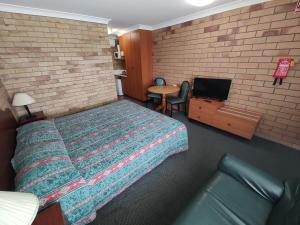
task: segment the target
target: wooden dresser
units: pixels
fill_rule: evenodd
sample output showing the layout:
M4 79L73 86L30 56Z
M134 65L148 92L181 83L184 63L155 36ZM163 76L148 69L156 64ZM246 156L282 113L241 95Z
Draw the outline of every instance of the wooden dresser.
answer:
M147 100L146 96L148 87L152 85L153 80L152 71L152 32L144 30L135 30L125 34L120 37L120 46L122 51L124 51L125 60L127 75L127 77L122 78L124 93L129 96L143 101Z
M215 115L217 110L225 105L224 104L223 102L222 102L210 100L199 98L192 98L190 99L189 108L189 115L188 113L189 118L190 118L209 125L213 123L214 115Z
M254 112L224 105L224 102L213 100L209 100L201 98L191 98L190 101L188 118L204 123L223 130L245 138L250 140L254 134L260 120L261 114Z

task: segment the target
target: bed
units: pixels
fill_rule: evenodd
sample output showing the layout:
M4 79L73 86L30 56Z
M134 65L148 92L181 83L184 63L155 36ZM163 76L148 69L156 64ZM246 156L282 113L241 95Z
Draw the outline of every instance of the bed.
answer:
M53 120L33 122L18 129L17 142L14 156L11 161L16 174L15 179L15 191L33 192L39 197L41 209L59 201L67 220L72 224L86 224L92 221L96 215L96 211L136 181L159 165L170 156L188 149L187 128L180 122L126 100L116 102L79 113L58 118Z

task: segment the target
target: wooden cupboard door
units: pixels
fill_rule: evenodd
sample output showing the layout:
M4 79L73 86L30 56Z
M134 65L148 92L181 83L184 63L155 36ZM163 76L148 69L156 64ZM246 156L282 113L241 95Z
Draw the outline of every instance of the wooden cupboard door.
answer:
M133 53L131 57L132 61L132 76L130 80L132 83L133 84L134 98L136 98L140 100L142 100L142 76L141 65L140 46L140 34L139 30L137 30L131 32L131 52Z
M126 70L127 74L127 77L122 78L123 89L125 94L133 97L134 93L132 86L132 79L133 75L132 66L132 56L133 54L131 44L131 33L126 33L120 37L120 42L121 50L124 51L125 61Z
M140 30L140 56L142 79L142 98L144 101L148 99L147 98L148 88L153 85L153 78L152 57L152 31Z
M150 31L136 30L123 35L120 38L120 42L121 48L124 52L125 56L125 61L127 73L127 77L123 79L123 83L124 93L127 95L143 101L147 99L146 97L147 89L152 83L152 34Z

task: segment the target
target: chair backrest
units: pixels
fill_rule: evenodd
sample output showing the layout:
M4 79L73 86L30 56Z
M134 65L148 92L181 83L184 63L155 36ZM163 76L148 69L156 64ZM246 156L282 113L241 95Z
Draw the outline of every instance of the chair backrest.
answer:
M188 81L183 81L181 85L180 91L178 95L178 97L185 100L186 101L187 99L190 87L190 85Z
M155 77L154 84L156 86L165 86L166 84L166 82L164 78L158 77L156 79Z

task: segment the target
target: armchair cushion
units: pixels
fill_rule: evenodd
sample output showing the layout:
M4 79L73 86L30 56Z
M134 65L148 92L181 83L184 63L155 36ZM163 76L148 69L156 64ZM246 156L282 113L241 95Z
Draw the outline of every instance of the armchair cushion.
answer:
M219 164L218 170L202 190L198 192L192 201L178 218L173 225L246 225L300 225L300 180L283 182L276 178L230 155L225 155Z
M284 186L282 181L277 178L272 176L265 172L256 168L251 165L240 160L230 155L225 155L221 161L219 165L219 170L229 175L235 179L242 184L248 187L267 200L273 202L271 203L276 203L281 197L284 190Z
M272 207L272 203L268 201L253 191L226 174L218 171L210 180L204 189L200 192L196 196L176 221L173 225L220 225L218 224L227 225L265 225Z

